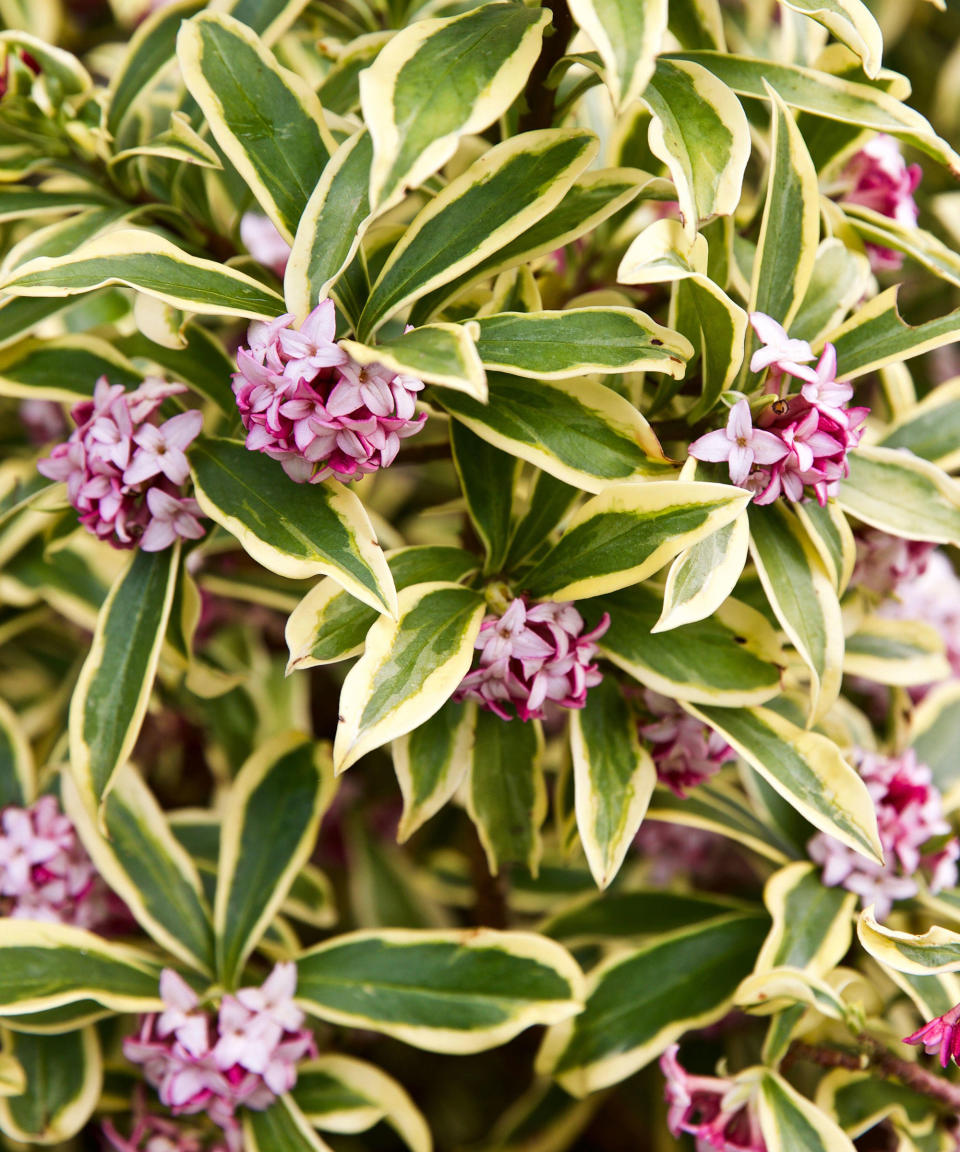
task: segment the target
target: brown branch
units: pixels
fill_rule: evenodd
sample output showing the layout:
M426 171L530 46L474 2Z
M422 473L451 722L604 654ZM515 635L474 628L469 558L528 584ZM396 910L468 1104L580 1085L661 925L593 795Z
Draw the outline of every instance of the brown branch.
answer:
M541 52L530 74L526 89L527 110L519 117L518 127L520 132L552 127L556 96L556 88L547 85L547 80L552 69L565 53L574 31L574 25L566 0L547 0L545 7L551 11L553 29L544 38Z

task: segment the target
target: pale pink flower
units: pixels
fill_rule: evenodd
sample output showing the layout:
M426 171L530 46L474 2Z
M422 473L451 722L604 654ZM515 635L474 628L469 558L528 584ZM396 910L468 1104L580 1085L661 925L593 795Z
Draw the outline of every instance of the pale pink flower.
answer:
M878 614L890 618L908 620L921 620L936 628L945 644L947 658L956 677L960 677L960 581L946 553L938 548L927 552L922 568L914 574L909 572L896 584L893 596L878 606ZM912 542L918 549L923 546Z
M931 1055L938 1053L941 1066L945 1069L952 1058L955 1063L960 1062L960 1004L942 1015L937 1017L904 1039L905 1043L923 1046L926 1053Z
M639 733L648 742L659 780L682 799L688 790L713 776L723 764L735 758L734 750L717 733L688 713L677 702L646 688L642 693L646 709L654 717L653 721L639 725Z
M31 441L37 445L43 445L64 434L66 430L66 422L60 405L52 401L33 399L21 400L18 411L21 422L26 430Z
M669 1131L676 1137L683 1133L691 1134L697 1141L698 1152L767 1152L749 1087L728 1078L689 1075L677 1060L679 1045L673 1044L660 1057L660 1067L666 1080L665 1095L669 1106L667 1124Z
M242 216L240 224L240 233L241 241L256 261L271 269L279 277L283 278L291 249L289 245L269 218L261 213L249 211Z
M207 1017L199 1007L198 996L182 977L172 969L163 969L160 980L160 993L166 1007L156 1022L156 1033L162 1038L172 1034L191 1056L198 1057L205 1055L209 1050L209 1033Z
M596 641L610 626L606 612L592 632L583 634L584 621L571 603L546 603L530 606L524 597L516 597L501 616L491 615L484 620L475 644L480 654L477 667L463 678L454 699L473 699L506 721L512 718L506 708L512 705L521 721L542 717L545 704L551 702L565 708L582 708L586 700L587 689L601 681L603 675L592 661L597 652Z
M790 338L783 327L771 317L761 312L754 312L749 315L750 323L763 346L754 352L750 362L750 371L757 374L767 368L772 368L777 372L786 372L796 375L801 375L801 365L813 359L814 355L808 341Z
M886 134L878 134L850 159L839 179L843 190L839 202L862 205L908 228L916 227L919 210L913 196L922 176L922 168L917 164L906 165L896 139ZM897 270L902 266L903 256L899 252L868 243L867 252L874 270Z
M703 461L715 462L728 461L730 479L733 484L742 485L754 464L771 464L783 458L789 450L780 438L768 432L753 428L749 404L743 397L730 410L726 427L706 434L690 445L689 452L691 456Z
M847 382L836 381L837 365L836 350L833 344L827 343L815 369L800 365L794 374L805 381L801 390L802 397L817 409L841 423L846 423L846 414L842 407L853 398L853 386Z
M294 381L313 376L321 369L338 366L347 363L348 356L335 342L336 319L333 301L326 298L305 319L299 329L284 327L278 333L279 350L284 360L283 375Z
M124 474L123 481L127 485L140 483L162 473L174 484L182 485L189 477L189 465L184 451L199 433L202 427L202 415L197 409L175 415L160 426L145 424L133 436L133 441L139 446Z
M874 803L885 864L867 859L827 834L820 832L808 842L808 855L822 867L822 882L827 886L841 886L859 895L864 906L874 905L878 920L887 917L894 902L918 895L920 873L926 873L930 892L957 885L960 845L943 813L941 796L928 766L918 763L912 748L895 758L862 751L855 754L855 764ZM931 849L930 844L948 836L946 840Z
M856 534L857 560L850 582L853 587L870 590L885 597L898 591L901 584L908 588L924 575L935 546L928 542L906 540L875 529L864 529ZM956 609L960 613L960 581L956 587ZM921 619L926 617L927 605L923 603ZM931 607L936 606L943 598L939 596Z
M197 517L202 514L199 504L192 498L174 496L158 487L147 490L146 502L152 516L140 539L140 546L143 551L159 551L171 546L177 538L198 539L204 535L204 530Z

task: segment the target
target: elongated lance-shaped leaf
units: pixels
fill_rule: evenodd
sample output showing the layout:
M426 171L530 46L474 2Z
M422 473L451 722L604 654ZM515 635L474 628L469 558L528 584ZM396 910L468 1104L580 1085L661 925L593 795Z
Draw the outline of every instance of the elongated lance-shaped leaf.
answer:
M93 640L71 700L69 722L70 768L84 803L97 805L102 801L133 749L147 708L172 602L179 568L180 542L169 549L153 553L137 550L112 587L100 611Z
M531 572L525 583L533 596L558 600L594 596L638 583L664 565L684 549L736 518L749 500L749 495L729 485L667 481L642 484L612 484L587 502L574 514L559 541Z
M868 858L881 861L883 855L878 833L874 806L863 780L844 758L835 744L824 735L799 728L772 710L761 708L739 709L684 704L687 710L711 726L779 793L811 823Z
M99 1039L92 1024L80 1030L57 1035L33 1035L4 1031L4 1050L21 1068L26 1081L26 1091L12 1095L0 1092L0 1129L10 1139L29 1146L60 1145L73 1139L89 1120L100 1098L103 1086L103 1065Z
M908 409L882 437L881 446L891 448L905 448L948 472L955 471L960 465L960 377L935 387L923 400Z
M34 757L29 741L18 717L4 700L0 698L0 809L9 806L25 807L33 800L36 786Z
M177 42L177 53L184 81L203 112L214 137L282 235L292 243L302 214L336 145L324 121L322 108L312 89L296 75L281 68L274 56L250 29L232 17L208 11L182 24Z
M749 971L768 924L765 916L731 914L657 938L637 949L621 952L600 963L588 976L586 1007L580 1015L548 1031L537 1062L538 1071L553 1075L566 1090L579 1097L625 1079L660 1055L683 1032L719 1019L728 1010L739 982Z
M803 1149L810 1152L855 1152L854 1144L836 1122L799 1093L777 1073L770 1069L764 1069L760 1075L759 1094L757 1104L757 1114L766 1147L784 1149Z
M784 864L796 854L796 848L767 824L760 820L743 799L742 793L737 793L724 784L702 784L682 799L665 787L658 787L654 792L646 817L647 821L654 819L715 832L731 839L779 865Z
M933 688L911 713L909 724L909 745L915 749L919 761L930 766L934 782L944 795L945 808L949 811L956 807L960 777L960 765L955 751L960 744L960 685L954 679Z
M485 851L490 872L495 875L504 863L521 863L534 875L538 874L542 850L540 828L546 815L547 803L542 764L544 741L539 721L507 723L489 711L481 710L476 715L466 791L466 807Z
M864 447L849 454L850 475L840 484L837 500L843 509L859 519L892 535L944 544L960 544L960 482L949 476L936 466L904 450L878 447Z
M618 111L641 97L653 72L656 56L667 28L667 0L653 0L649 3L635 4L628 0L572 0L570 7L575 20L597 48L604 65L604 78Z
M931 156L956 174L960 174L960 157L946 142L937 136L929 122L920 114L880 88L847 80L819 70L727 53L708 50L666 54L659 59L693 61L706 67L738 94L765 100L772 99L768 86L772 87L789 107L821 117L891 134Z
M463 424L453 420L450 430L450 440L455 466L473 525L486 551L485 572L497 572L503 564L510 538L514 489L520 462L515 456L508 455L476 435Z
M356 254L371 216L369 200L369 180L372 155L372 140L366 129L362 128L340 145L327 164L301 215L284 276L284 292L288 308L302 320L319 300L327 296L332 285Z
M585 708L573 712L571 718L571 742L574 770L577 824L580 838L593 876L599 888L605 888L617 874L647 809L658 776L649 752L640 746L636 720L615 677L608 675L599 683L588 690Z
M283 302L281 297L255 279L216 262L192 256L158 234L138 229L119 229L91 241L64 257L38 257L17 268L0 286L4 292L17 296L59 297L85 293L110 284L125 285L155 297L177 308L205 314L272 319L282 312Z
M778 620L810 671L810 724L814 723L832 707L839 695L843 660L843 627L837 591L816 551L793 514L778 505L752 508L750 512L751 553L766 596Z
M687 234L692 238L701 223L716 215L730 215L739 203L745 169L750 155L750 136L746 116L740 103L729 87L701 65L687 61L657 59L655 71L642 97L653 114L650 130L650 150L666 164L676 185L681 214Z
M671 698L729 706L743 706L765 702L780 692L780 674L783 656L776 632L759 612L731 598L708 620L678 627L667 633L654 631L661 608L659 595L647 585L637 584L582 603L581 609L591 629L604 611L610 614L611 627L598 642L604 655L640 683Z
M682 625L705 619L714 613L732 592L746 562L749 542L749 521L745 512L730 523L683 552L674 560L667 575L662 614L651 631L664 632Z
M198 500L205 513L231 533L251 556L269 570L293 580L323 574L332 576L352 595L374 608L392 613L396 610L395 592L389 570L364 507L353 493L335 481L312 486L309 501L303 499L304 489L286 476L281 467L264 455L248 451L241 443L220 439L200 439L191 446L190 461Z
M809 17L823 25L839 40L846 45L861 59L866 76L875 79L881 67L883 46L882 32L874 16L862 0L779 0L784 6Z
M147 1012L160 1010L159 977L162 965L146 952L107 941L92 933L72 926L15 919L7 919L4 924L0 947L0 1015L12 1017L92 1000L116 1012Z
M460 276L522 233L556 207L573 182L596 155L598 144L592 133L576 129L546 129L518 135L491 148L420 211L388 258L367 302L357 328L358 338L364 342L383 322L412 300Z
M335 662L360 653L368 630L377 619L377 612L345 592L334 579L319 581L296 607L287 620L285 637L290 653L287 671ZM414 546L395 551L388 556L387 563L398 590L437 579L457 583L480 566L477 557L461 549L441 546Z
M298 961L297 1003L310 1014L333 1023L376 1031L429 1051L463 1054L497 1047L532 1025L560 1022L575 1014L582 1007L583 975L570 954L556 943L536 934L475 929L457 931L388 929L352 933L337 937L306 952Z
M819 244L811 278L803 300L791 324L790 335L795 338L816 341L824 332L836 327L866 295L871 274L869 260L864 253L854 252L836 237L827 237Z
M513 567L516 563L525 558L544 542L561 522L579 495L577 489L552 476L549 472L538 470L530 495L526 512L516 525L510 544L507 560L508 567Z
M771 154L765 203L751 288L750 310L764 313L787 327L801 305L813 272L819 240L819 188L816 170L793 118L777 92L771 89L769 94L773 104Z
M151 361L169 373L171 378L184 383L205 398L211 401L224 413L233 418L236 412L236 401L230 387L230 375L237 367L218 339L197 323L189 323L184 328L185 346L174 349L157 344L138 332L115 341L115 347L127 357L138 357Z
M807 537L819 556L838 594L842 595L850 581L856 561L856 542L846 517L836 501L832 500L824 508L815 502L795 504L794 510Z
M279 1097L266 1109L261 1111L245 1110L243 1120L244 1148L251 1152L331 1152L330 1146L322 1139L302 1112L292 1095L286 1094Z
M508 269L524 265L539 256L555 250L590 231L639 196L671 200L676 194L671 182L633 168L612 168L586 172L575 180L559 205L508 243L484 258L474 267L447 284L429 293L416 302L411 313L411 323L421 323L439 311L447 302L473 284Z
M306 7L310 0L214 0L210 6L215 11L219 10L227 13L256 32L268 45L273 43L287 31Z
M854 1139L873 1128L884 1119L890 1120L897 1131L910 1130L912 1125L921 1130L930 1113L930 1100L918 1091L896 1082L879 1080L872 1071L855 1071L844 1069L837 1069L828 1073L819 1083L816 1094L816 1103L827 1114L836 1117L842 1128Z
M852 939L853 913L858 897L840 887L826 888L821 881L819 869L810 863L798 861L790 864L773 875L764 887L764 902L773 920L773 925L758 955L755 970L761 972L780 967L807 969L817 976L824 976L841 961L848 950Z
M373 346L361 344L352 340L341 340L340 345L358 364L380 364L394 372L412 376L430 384L463 392L484 404L488 401L487 381L482 362L474 342L477 332L475 323L469 322L465 325L436 323L411 330L392 340L384 340Z
M865 206L851 205L844 209L845 219L865 242L881 247L898 251L917 262L940 278L955 286L960 286L960 256L929 232L915 225L910 227L888 218Z
M927 685L951 677L943 638L935 626L921 621L896 620L873 616L860 621L855 632L846 639L843 667L845 674L865 677L877 683L902 686Z
M457 17L417 21L396 34L359 78L363 119L369 128L374 148L369 197L374 206L386 205L401 195L405 187L416 187L453 157L460 136L481 131L503 114L520 92L539 53L544 28L550 13L506 3L489 3Z
M454 584L437 581L408 587L399 594L397 621L382 617L374 623L367 636L364 654L346 677L340 696L340 718L334 746L334 764L340 773L366 753L406 733L433 715L454 693L470 666L485 607L483 597L476 591Z
M194 863L176 840L158 803L135 770L123 774L103 801L99 814L86 803L69 775L63 779L64 805L97 869L116 894L120 896L141 925L160 944L193 968L210 976L213 972L213 933L211 917Z
M412 1152L432 1152L432 1138L425 1120L402 1086L376 1066L349 1056L326 1053L316 1059L299 1063L297 1084L292 1094L301 1110L315 1127L336 1132L364 1131L382 1119L392 1127Z
M403 810L397 833L398 842L403 842L455 795L469 768L475 727L475 709L471 704L452 701L446 702L433 716L406 735L393 742L392 750L393 762L403 800Z
M243 965L287 895L292 883L313 852L320 821L335 792L329 750L299 733L284 733L259 748L241 770L232 786L221 837L215 909L218 975L231 988L242 972Z
M699 893L683 893L658 889L642 889L617 887L611 891L577 899L550 916L538 926L541 932L572 947L580 944L609 942L613 939L633 940L637 944L642 937L660 936L732 913L750 910L749 906L732 899Z
M545 380L558 379L590 373L639 371L662 372L679 379L694 351L687 340L676 332L655 323L643 313L634 309L598 306L556 311L525 313L510 312L478 317L475 322L479 328L477 350L485 367Z
M73 335L42 341L33 339L21 342L8 352L0 354L0 395L28 399L49 400L74 404L81 399L92 397L96 382L104 374L114 383L133 390L142 382L143 376L111 343L89 335Z
M37 220L48 215L59 216L65 212L103 206L110 203L109 197L88 187L79 186L72 191L62 191L42 186L36 187L15 185L0 187L0 221L4 222L25 218Z
M531 463L569 485L592 492L600 492L613 482L667 474L671 471L658 440L641 414L619 393L593 379L543 381L491 372L488 376L489 401L485 405L465 394L445 391L432 398L479 437L504 452Z
M901 972L921 976L960 972L960 934L936 925L919 935L892 929L877 922L871 905L860 916L858 924L858 938L867 952L886 966Z

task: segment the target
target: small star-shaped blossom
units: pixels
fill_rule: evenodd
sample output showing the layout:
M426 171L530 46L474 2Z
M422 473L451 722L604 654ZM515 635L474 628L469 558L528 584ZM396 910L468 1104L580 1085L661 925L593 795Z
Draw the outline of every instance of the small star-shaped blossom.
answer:
M158 1018L156 1026L157 1035L163 1037L173 1034L176 1039L191 1056L200 1057L208 1051L209 1043L206 1013L199 1009L199 1001L196 993L176 971L166 968L161 972L160 993L166 1007Z
M799 375L797 370L802 364L815 358L808 341L790 338L783 327L771 317L761 312L752 312L749 317L751 325L764 346L754 352L750 362L750 372L758 373L769 367L795 375Z
M960 1004L945 1013L937 1017L906 1038L904 1042L909 1044L922 1045L927 1054L938 1053L942 1068L946 1068L951 1058L956 1063L960 1054Z
M753 428L749 405L746 399L741 399L731 408L726 427L706 434L690 445L689 454L699 460L713 462L728 461L730 479L733 484L742 485L754 464L772 464L786 456L789 450L781 438L769 432Z
M293 1002L297 981L297 969L293 962L277 963L267 980L259 987L240 988L235 997L245 1008L263 1018L269 1019L285 1032L295 1032L304 1021L304 1014Z
M828 343L825 347L821 357L815 368L799 365L795 375L805 381L801 390L803 398L820 410L846 425L846 413L842 411L842 405L848 402L853 396L853 386L847 382L836 381L837 363L835 346Z
M295 381L303 377L313 377L319 369L343 365L348 361L347 355L334 341L336 326L334 303L329 298L323 300L307 317L298 330L285 327L278 331L279 345L289 359L283 370L286 377Z
M173 484L182 485L189 477L189 465L184 451L200 432L202 425L202 414L197 410L190 410L174 416L158 427L151 424L145 424L134 434L133 439L138 448L123 475L124 484L138 484L162 472Z
M147 504L152 517L140 540L140 548L145 551L157 551L165 549L175 542L176 538L198 539L204 535L204 530L196 517L202 513L196 501L191 498L177 498L155 486L147 491Z

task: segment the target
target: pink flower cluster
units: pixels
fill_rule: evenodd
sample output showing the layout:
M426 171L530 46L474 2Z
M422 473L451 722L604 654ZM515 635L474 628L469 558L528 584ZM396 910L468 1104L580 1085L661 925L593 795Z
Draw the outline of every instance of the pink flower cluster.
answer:
M878 134L851 158L840 177L844 190L840 198L842 203L863 205L907 227L916 227L919 210L912 196L922 178L922 168L917 164L906 165L896 139L886 134ZM898 270L902 265L903 257L900 253L872 244L867 244L867 250L873 270Z
M747 398L742 398L731 408L726 427L706 434L690 445L689 454L700 461L728 462L730 481L753 492L756 504L768 504L781 495L796 503L814 495L821 507L836 493L839 481L850 472L846 454L859 443L868 408L846 408L853 394L852 385L836 381L837 362L834 347L828 343L815 369L806 364L815 357L807 342L790 338L779 323L762 313L752 313L749 320L764 346L755 352L749 365L752 373L770 369L769 383L780 384L787 374L804 382L799 393L778 397L762 409L755 428Z
M671 1134L677 1137L683 1132L695 1136L697 1152L766 1152L766 1146L753 1105L750 1087L729 1079L688 1074L677 1059L678 1045L674 1044L665 1051L660 1060L660 1066L666 1080L665 1093L669 1107L667 1123Z
M817 833L808 843L809 856L823 868L822 879L826 886L841 886L859 895L864 906L874 905L876 918L885 919L895 901L913 897L919 892L918 875L921 869L929 875L929 889L933 892L957 885L960 844L943 815L941 797L928 766L918 763L913 749L894 757L860 751L854 759L875 806L885 864L872 862L824 832ZM942 840L931 847L936 837Z
M545 704L550 701L564 708L583 708L588 688L600 682L602 674L592 661L597 651L596 642L610 626L607 613L590 633L583 634L584 620L571 603L544 602L530 606L522 595L513 600L502 616L490 615L484 620L475 644L480 653L478 666L464 677L454 697L458 700L472 699L504 720L513 718L506 709L511 703L522 721L543 717Z
M304 1014L292 1003L296 987L296 966L292 963L279 963L261 987L249 987L223 997L216 1018L200 1007L197 995L173 969L163 969L159 988L166 1010L143 1017L138 1035L124 1040L124 1054L130 1062L143 1065L146 1080L157 1089L161 1102L176 1115L204 1112L224 1131L229 1152L242 1152L242 1136L235 1110L240 1106L265 1111L277 1096L291 1090L297 1079L297 1062L316 1053L312 1032L303 1026Z
M852 587L874 592L884 597L897 593L902 586L907 591L925 574L935 545L926 542L907 540L889 534L877 529L865 529L856 534L856 562L850 581Z
M645 706L655 719L639 726L639 734L651 744L651 753L660 782L666 785L679 797L683 798L688 790L714 775L723 764L735 758L735 753L722 737L684 710L676 701L647 689L643 693Z
M233 389L246 433L246 447L279 461L289 477L295 481L317 483L333 475L345 482L393 463L402 440L421 430L426 414L415 415L416 396L424 384L413 377L392 373L378 365L357 365L335 341L334 302L324 299L297 330L291 327L292 313L268 322L254 322L248 330L249 346L238 350L238 371L233 378Z
M946 1013L934 1019L904 1039L905 1043L923 1046L927 1054L939 1053L941 1067L946 1068L951 1058L956 1063L960 1062L960 1004Z
M27 808L7 807L0 814L0 914L13 918L62 923L90 929L100 926L114 914L113 897L78 838L72 821L61 812L56 797L46 795Z
M67 441L54 447L49 457L38 461L38 470L49 479L66 482L68 498L86 529L119 549L138 546L147 552L168 549L178 537L196 539L203 536L198 503L182 493L190 472L185 450L201 431L202 417L198 410L185 411L158 424L154 417L165 399L187 390L184 386L149 377L132 394L100 377L92 400L78 403L70 413L77 426Z

